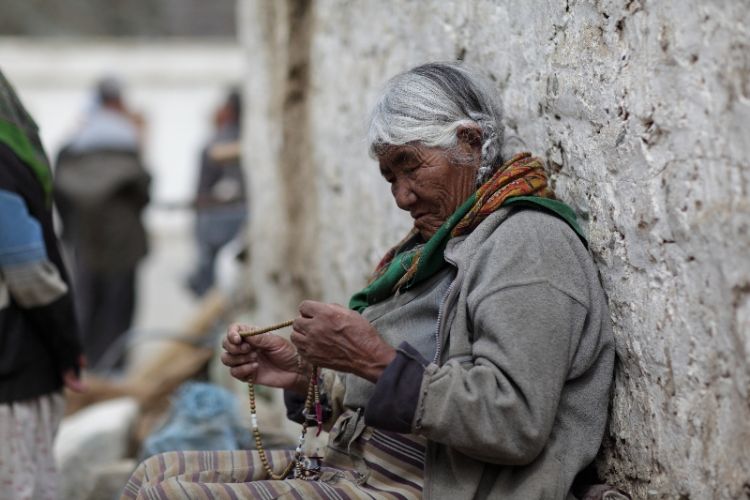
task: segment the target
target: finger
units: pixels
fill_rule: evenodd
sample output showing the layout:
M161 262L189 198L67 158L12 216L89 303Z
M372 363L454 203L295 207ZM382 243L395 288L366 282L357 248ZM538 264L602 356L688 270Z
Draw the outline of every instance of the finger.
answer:
M311 331L311 327L315 324L315 320L311 318L299 317L294 320L294 322L292 325L293 330L303 335L307 334Z
M234 367L230 369L230 374L235 378L242 381L248 381L249 378L255 376L257 372L258 366L255 362L254 364L248 364Z
M258 358L256 353L242 354L238 355L234 355L227 353L222 353L220 358L223 364L227 366L232 367L253 362L257 362Z
M325 304L320 302L309 300L304 300L299 306L299 311L301 316L305 318L310 318L314 317L316 313L320 310L321 306L324 306Z
M308 338L303 334L295 330L290 334L290 341L301 354L303 354L308 345Z
M233 344L238 345L242 343L243 337L239 334L246 331L250 331L254 328L247 325L237 324L232 324L228 330L226 338Z
M222 342L222 346L225 351L231 354L236 355L250 352L252 349L250 345L244 342L240 344L232 344L225 338Z

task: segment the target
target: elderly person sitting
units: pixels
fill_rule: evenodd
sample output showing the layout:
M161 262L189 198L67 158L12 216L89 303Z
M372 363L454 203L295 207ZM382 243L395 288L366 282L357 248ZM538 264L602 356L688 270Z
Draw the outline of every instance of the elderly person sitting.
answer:
M152 458L139 467L125 491L125 497L149 498L207 496L226 498L445 498L570 499L573 480L596 456L604 431L614 358L613 340L605 297L573 212L554 199L540 161L525 152L503 162L503 130L499 103L480 77L460 65L437 63L419 66L390 80L371 117L369 137L372 152L397 204L414 218L414 229L382 258L369 285L352 297L348 308L306 300L300 305L290 342L277 335L239 336L244 327L235 324L226 335L222 360L235 378L284 389L290 415L298 410L314 366L321 367L321 398L328 407L329 440L322 467L309 481L298 475L283 481L269 479L268 468L278 475L293 456L292 451L273 451L269 460L260 460L257 451L212 453L191 452Z

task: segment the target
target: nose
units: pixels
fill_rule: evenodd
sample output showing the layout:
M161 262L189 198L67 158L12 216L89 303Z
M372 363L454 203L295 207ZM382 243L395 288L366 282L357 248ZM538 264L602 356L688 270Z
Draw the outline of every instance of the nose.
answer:
M409 211L413 204L417 201L417 197L409 183L406 180L398 179L392 183L391 188L392 194L398 207L403 210Z

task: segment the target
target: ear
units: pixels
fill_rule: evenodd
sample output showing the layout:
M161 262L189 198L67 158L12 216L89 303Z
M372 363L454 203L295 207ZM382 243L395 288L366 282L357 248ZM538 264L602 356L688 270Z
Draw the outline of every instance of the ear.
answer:
M458 146L462 149L464 153L468 153L477 158L481 158L482 138L482 132L479 126L475 124L460 125L456 130L456 134L458 141Z

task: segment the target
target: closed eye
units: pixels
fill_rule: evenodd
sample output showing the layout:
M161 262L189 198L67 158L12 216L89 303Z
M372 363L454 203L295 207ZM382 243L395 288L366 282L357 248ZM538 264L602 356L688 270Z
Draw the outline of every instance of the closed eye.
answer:
M397 167L403 167L410 159L411 155L405 152L401 152L395 157L393 161L393 165Z
M386 181L390 183L395 182L397 176L402 174L409 175L413 174L421 166L419 158L410 151L399 151L387 156L381 160L380 167L381 174Z
M391 172L388 170L381 168L380 171L381 175L387 182L392 183L395 179Z

